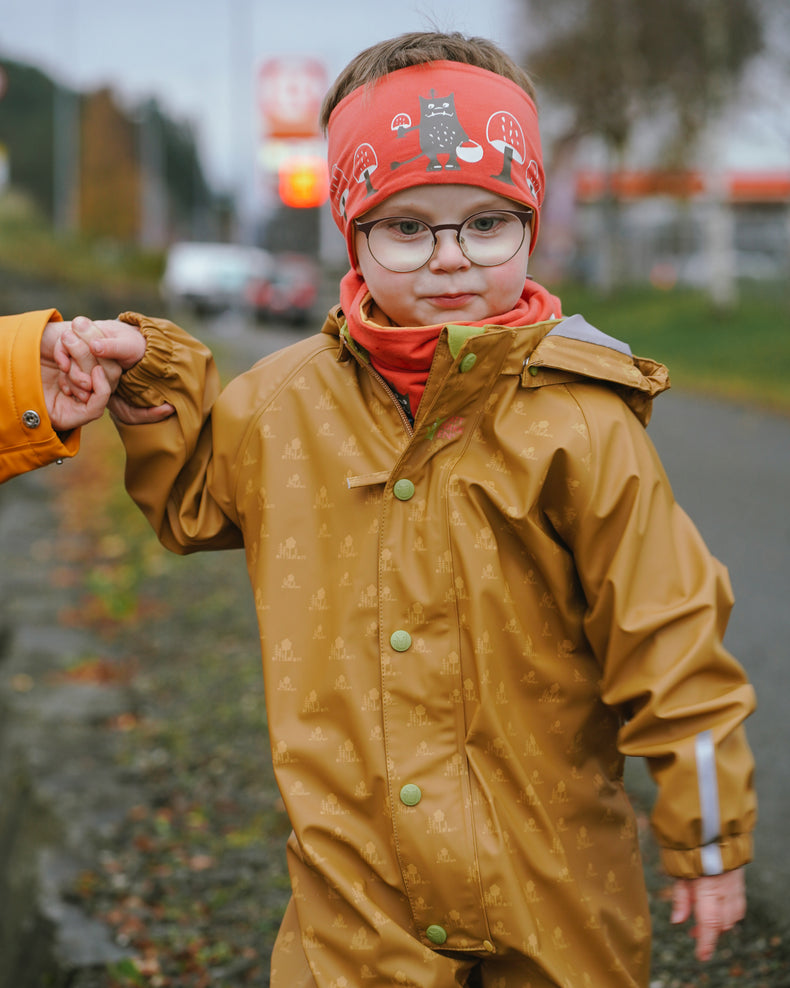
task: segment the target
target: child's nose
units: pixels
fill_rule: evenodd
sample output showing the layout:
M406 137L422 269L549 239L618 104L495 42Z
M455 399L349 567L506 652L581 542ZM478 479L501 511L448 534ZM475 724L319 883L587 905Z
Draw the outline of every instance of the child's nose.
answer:
M457 235L453 230L440 230L435 234L436 244L429 265L432 270L457 270L469 267L471 263L461 249Z

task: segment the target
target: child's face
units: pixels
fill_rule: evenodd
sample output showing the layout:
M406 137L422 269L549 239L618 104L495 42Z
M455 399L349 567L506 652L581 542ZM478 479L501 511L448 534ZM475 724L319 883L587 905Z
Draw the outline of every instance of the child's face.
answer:
M528 223L523 243L512 258L495 266L483 266L473 263L463 254L453 230L441 230L436 233L436 246L431 258L415 271L395 272L383 267L371 254L366 236L358 230L356 234L357 265L378 307L398 326L419 326L457 322L478 322L506 312L514 307L524 288L528 263L530 232ZM445 223L461 224L471 215L482 211L526 208L492 192L472 186L458 185L424 185L397 192L359 219L364 222L391 217L409 217L434 225Z

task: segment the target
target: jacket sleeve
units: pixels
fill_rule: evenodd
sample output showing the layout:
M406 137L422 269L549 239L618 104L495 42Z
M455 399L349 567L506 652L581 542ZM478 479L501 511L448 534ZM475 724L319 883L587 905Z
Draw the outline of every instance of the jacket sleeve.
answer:
M0 483L22 473L51 463L57 460L74 456L79 447L80 430L74 430L66 437L60 437L51 424L45 402L41 376L41 337L49 321L60 321L60 315L54 308L22 314L0 317L0 366L2 370L2 387L0 391Z
M599 394L593 402L579 401L587 427L586 448L578 449L563 466L567 488L565 517L554 520L572 549L587 604L585 625L588 637L602 667L602 698L624 716L618 742L623 755L644 756L659 788L651 819L667 872L678 877L694 877L734 869L751 859L756 802L753 786L753 760L742 725L755 706L754 693L738 663L722 645L733 598L726 570L711 556L692 522L676 503L655 449L635 416L617 397Z
M155 406L167 401L175 407L175 414L160 423L140 425L116 424L126 450L126 487L143 512L164 546L181 555L201 549L222 549L242 546L242 538L234 515L232 462L243 422L239 417L220 426L215 404L220 392L219 375L210 350L173 323L126 312L118 318L138 326L146 339L146 354L141 362L123 374L117 395L137 406Z

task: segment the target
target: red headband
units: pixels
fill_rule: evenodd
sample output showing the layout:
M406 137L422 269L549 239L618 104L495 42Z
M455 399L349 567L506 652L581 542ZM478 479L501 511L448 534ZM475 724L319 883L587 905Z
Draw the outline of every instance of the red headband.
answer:
M436 61L396 70L370 85L356 88L335 107L328 123L328 157L330 177L330 199L334 220L345 235L352 264L355 258L353 221L397 191L423 184L462 184L485 188L534 209L530 253L535 246L544 191L544 177L536 106L524 90L501 75L468 64L451 61Z

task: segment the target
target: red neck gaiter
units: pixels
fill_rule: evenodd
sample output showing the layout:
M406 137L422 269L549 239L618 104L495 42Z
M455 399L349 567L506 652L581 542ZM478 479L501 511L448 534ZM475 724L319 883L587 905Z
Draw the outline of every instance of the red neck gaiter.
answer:
M351 269L340 281L340 301L352 339L366 350L374 369L400 394L408 397L412 415L415 415L424 391L437 343L444 324L416 327L393 326L386 323L386 316L374 307L365 280ZM481 327L489 325L518 327L531 325L561 316L561 302L534 280L527 280L522 294L513 310L481 321L462 324Z

